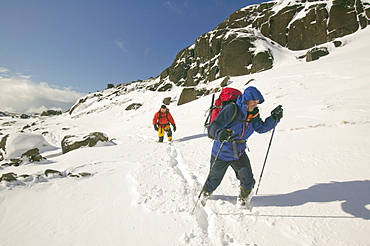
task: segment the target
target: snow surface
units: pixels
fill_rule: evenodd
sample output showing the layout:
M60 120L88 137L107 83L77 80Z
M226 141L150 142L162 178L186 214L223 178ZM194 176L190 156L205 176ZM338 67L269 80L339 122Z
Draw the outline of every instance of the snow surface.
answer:
M212 142L204 134L203 124L211 95L177 107L175 102L169 106L177 124L173 144L158 143L151 121L163 98L170 96L177 98L183 88L175 88L169 92L134 91L113 97L108 96L112 89L102 92L104 100L87 100L86 104L71 115L65 114L53 118L23 119L0 118L0 131L4 134L13 133L34 122L25 132L43 135L47 142L58 148L44 150L41 154L48 159L37 163L25 163L18 167L1 167L0 173L30 174L17 182L0 182L0 245L333 245L370 245L370 171L369 167L370 115L370 27L341 39L345 45L332 50L330 55L309 63L292 58L299 53L284 50L274 69L249 76L232 77L230 86L243 90L246 82L253 78L249 84L258 87L265 97L265 103L260 106L262 118L268 117L272 109L280 104L284 106L284 117L276 130L258 193L251 201L252 211L240 210L236 205L239 184L230 168L222 183L204 208L199 206L191 213L196 199L208 173ZM61 155L60 142L65 135L74 134L81 135L97 131L104 132L115 145L84 148ZM258 182L271 133L252 135L248 142L250 158L256 179ZM46 169L60 170L62 174L88 172L93 175L77 178L42 175ZM135 111L124 111L133 101L144 105ZM205 86L211 87L221 83L220 79Z

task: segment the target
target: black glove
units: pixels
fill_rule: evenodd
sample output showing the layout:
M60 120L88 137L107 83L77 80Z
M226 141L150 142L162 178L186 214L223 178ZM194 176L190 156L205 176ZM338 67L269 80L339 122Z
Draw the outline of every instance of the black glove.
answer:
M154 130L157 131L158 131L158 127L156 123L154 126Z
M233 133L234 132L228 129L224 129L226 130L222 130L219 134L218 139L220 142L225 141L230 141Z
M280 120L283 116L283 110L282 105L279 105L279 106L275 108L275 109L271 111L271 114L272 118L276 120Z
M177 129L175 124L174 126L173 124L173 131L176 132L176 128Z

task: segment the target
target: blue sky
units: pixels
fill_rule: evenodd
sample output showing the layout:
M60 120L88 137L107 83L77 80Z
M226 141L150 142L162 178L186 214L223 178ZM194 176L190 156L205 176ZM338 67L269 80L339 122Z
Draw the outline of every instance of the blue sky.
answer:
M108 83L117 84L129 82L139 79L145 79L159 75L164 69L170 66L178 52L193 43L197 37L213 29L235 11L248 5L263 2L246 0L88 0L0 0L0 67L4 77L25 76L34 84L47 83L50 87L71 90L81 93L88 93L105 89Z

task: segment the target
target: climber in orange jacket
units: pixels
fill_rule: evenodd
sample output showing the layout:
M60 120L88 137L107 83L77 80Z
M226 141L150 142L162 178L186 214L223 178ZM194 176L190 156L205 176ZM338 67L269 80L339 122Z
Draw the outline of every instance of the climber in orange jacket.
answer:
M158 132L159 142L163 142L165 132L167 133L168 141L172 141L172 133L170 125L171 124L175 133L176 129L176 125L174 120L168 108L164 105L162 105L160 109L154 116L153 121L154 129Z

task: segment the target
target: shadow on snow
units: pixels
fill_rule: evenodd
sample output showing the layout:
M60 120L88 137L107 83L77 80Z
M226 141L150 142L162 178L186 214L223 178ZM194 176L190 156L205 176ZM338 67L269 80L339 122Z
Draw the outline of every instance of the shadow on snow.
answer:
M333 182L314 185L306 189L296 191L288 194L272 195L259 195L252 198L251 205L254 207L286 207L299 206L308 203L325 203L329 202L342 201L341 206L343 211L353 216L307 215L275 215L278 217L312 217L335 218L353 218L352 216L370 221L370 212L369 208L370 202L370 180L365 180L363 181ZM222 199L230 202L236 205L236 196L219 196L212 196L212 200Z
M208 135L206 134L196 134L198 135L194 135L185 137L178 139L178 142L188 141L191 140L204 137L208 137Z

